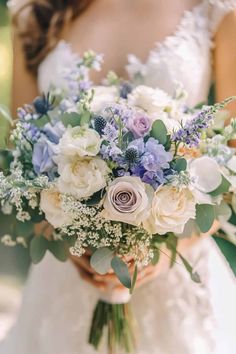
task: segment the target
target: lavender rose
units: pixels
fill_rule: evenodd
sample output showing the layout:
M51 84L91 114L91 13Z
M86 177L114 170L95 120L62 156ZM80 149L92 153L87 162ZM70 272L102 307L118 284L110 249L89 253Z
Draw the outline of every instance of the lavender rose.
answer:
M144 114L138 114L129 119L128 124L128 129L134 134L135 138L139 138L144 136L144 135L148 133L151 127L151 122L149 118L149 117Z
M154 191L150 186L142 182L140 178L136 177L127 176L123 176L116 179L112 182L108 188L106 196L103 204L104 210L102 211L102 215L105 219L122 222L134 225L140 225L144 219L148 217L151 204L151 199Z

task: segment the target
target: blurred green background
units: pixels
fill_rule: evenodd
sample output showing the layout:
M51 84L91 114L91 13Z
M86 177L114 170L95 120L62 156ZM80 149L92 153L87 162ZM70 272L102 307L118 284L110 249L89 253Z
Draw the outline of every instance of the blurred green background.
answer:
M6 6L6 1L0 0L0 102L10 106L10 95L11 77L12 57L11 38L9 22L9 18ZM28 268L30 263L28 255L28 251L19 246L15 248L9 248L0 244L0 276L12 276L18 279L24 279L27 274ZM224 240L218 239L216 241L230 263L236 273L236 247ZM4 232L4 226L10 221L5 217L0 218L0 231ZM3 132L3 128L0 124L0 139ZM211 100L214 95L211 90Z
M9 23L10 21L7 10L6 5L6 1L0 0L0 102L10 107L10 97L11 77L12 59L11 36ZM20 280L24 279L27 273L29 262L28 251L19 246L15 248L9 248L5 246L0 243L0 277L12 277ZM4 232L4 225L9 221L5 216L0 219L0 231ZM4 127L0 124L0 135L3 134Z

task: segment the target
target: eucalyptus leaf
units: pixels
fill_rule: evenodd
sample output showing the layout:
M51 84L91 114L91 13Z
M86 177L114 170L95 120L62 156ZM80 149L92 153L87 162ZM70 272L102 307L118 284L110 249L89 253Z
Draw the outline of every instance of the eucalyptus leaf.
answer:
M99 204L99 203L105 194L105 189L103 189L95 193L85 202L87 206L91 206Z
M81 122L81 117L78 113L74 112L70 113L64 113L60 118L64 125L66 127L70 125L71 127L80 126Z
M169 135L167 135L167 139L165 145L164 146L166 151L169 151L170 150L172 141L171 140L171 136Z
M129 131L125 133L122 138L125 145L128 145L134 138L134 136L132 132Z
M89 123L91 118L91 115L89 111L85 111L81 114L80 121L80 125L84 125Z
M90 262L91 267L98 273L102 275L106 274L111 267L111 263L114 253L113 251L106 247L103 247L96 250L91 257Z
M180 158L176 160L174 164L173 169L178 172L185 171L187 167L187 162L184 158Z
M165 145L167 141L167 130L165 125L161 120L157 120L153 122L152 128L150 134L153 138L157 139L160 144Z
M192 280L197 283L201 283L201 281L200 277L198 273L193 271L193 268L185 258L179 253L178 254L179 256L183 263L183 264L188 272L189 272L190 275Z
M160 257L160 251L158 249L154 249L153 251L153 255L154 254L152 259L151 260L151 264L155 266L158 262Z
M132 294L134 290L137 278L138 272L138 268L136 264L134 271L132 279L132 284L130 290L130 294Z
M231 185L229 181L222 175L222 181L219 187L215 190L209 193L211 196L215 197L224 193L228 192Z
M34 225L31 221L27 221L23 222L17 221L16 224L16 234L19 236L27 238L28 237L32 235L34 231Z
M34 119L30 121L32 124L39 128L43 128L46 124L50 122L50 120L48 116L47 115L43 115L43 116L37 119Z
M69 255L69 250L68 246L66 242L61 240L54 240L49 242L48 247L49 250L59 261L64 262L68 259Z
M40 262L43 258L48 248L48 241L42 236L36 236L31 240L30 247L30 255L33 263L36 264Z
M209 204L198 204L196 207L196 222L201 232L205 233L210 230L215 218L214 206Z
M111 264L111 266L121 283L127 288L131 289L131 279L128 267L126 263L120 258L117 256L116 256L112 259Z

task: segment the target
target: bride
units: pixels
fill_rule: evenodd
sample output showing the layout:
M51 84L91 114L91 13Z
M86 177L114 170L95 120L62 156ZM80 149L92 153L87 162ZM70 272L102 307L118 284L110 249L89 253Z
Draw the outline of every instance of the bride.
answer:
M93 81L98 84L110 69L122 77L136 79L152 87L157 86L172 94L176 82L180 82L189 94L189 105L206 101L213 76L215 81L217 100L236 94L236 23L235 0L94 0L40 0L28 1L22 9L22 0L10 2L15 16L13 101L14 109L31 100L41 91L47 91L51 82L58 86L62 85L60 73L63 67L73 65L76 55L90 49L105 55L102 71L94 73ZM181 246L185 254L201 275L202 284L195 284L190 280L183 267L177 264L170 270L164 270L166 259L154 270L146 269L139 280L139 286L133 297L133 308L139 323L139 336L137 354L232 354L236 352L235 330L236 326L236 287L233 275L219 251L209 236L197 241L193 240L182 242ZM106 277L101 279L89 269L87 258L60 263L48 253L40 265L32 267L24 293L23 302L18 321L6 340L0 347L0 354L95 354L93 348L87 344L88 328L94 307L99 296L99 289L105 290L114 279ZM232 115L236 115L236 102L228 106Z

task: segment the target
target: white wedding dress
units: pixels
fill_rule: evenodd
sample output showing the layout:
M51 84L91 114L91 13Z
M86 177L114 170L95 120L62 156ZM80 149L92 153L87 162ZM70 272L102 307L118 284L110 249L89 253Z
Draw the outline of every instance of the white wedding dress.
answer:
M139 325L139 338L137 354L236 354L236 286L234 277L228 265L213 241L209 238L199 242L186 256L201 275L202 284L193 284L183 266L178 265L136 291L132 299L133 306ZM18 321L5 342L0 347L0 354L95 354L94 349L87 342L90 321L98 296L97 290L82 280L71 262L60 263L48 253L42 263L32 267L24 293L23 302ZM195 104L206 100L212 77L212 57L211 52L214 45L212 39L222 18L236 5L236 1L209 1L203 1L191 11L185 11L176 32L154 47L146 63L142 63L133 55L129 55L128 73L133 77L138 73L142 75L143 82L154 87L158 86L172 94L176 81L181 82L189 94L189 104ZM64 65L72 65L75 57L67 43L61 41L39 67L39 88L46 91L50 81L60 85L60 71ZM99 353L106 354L105 345Z

